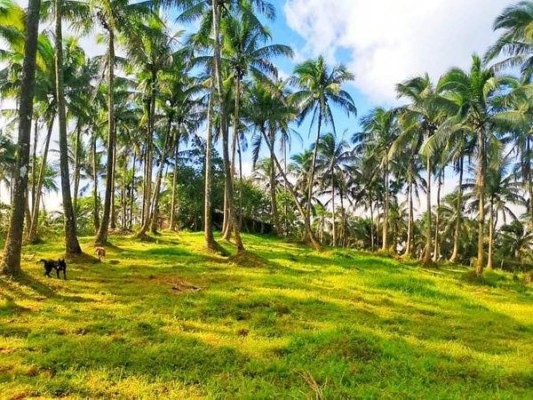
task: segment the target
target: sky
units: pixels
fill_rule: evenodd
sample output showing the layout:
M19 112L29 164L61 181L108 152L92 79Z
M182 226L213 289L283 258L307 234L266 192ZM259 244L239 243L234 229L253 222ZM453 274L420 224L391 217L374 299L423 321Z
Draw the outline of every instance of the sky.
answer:
M482 55L498 35L491 29L495 18L507 7L516 2L507 0L319 0L271 0L276 7L277 19L270 23L274 43L290 45L296 54L293 60L282 59L276 60L282 76L290 76L295 64L322 54L331 66L342 62L355 76L355 80L346 86L358 109L358 117L363 116L376 106L395 106L401 101L396 98L395 84L426 72L435 80L453 66L468 68L473 53ZM345 133L347 139L358 130L358 118L335 112L337 134ZM304 123L299 129L304 143L293 145L292 152L299 152L311 142L309 124ZM103 48L95 44L94 38L85 38L80 41L90 56L103 54ZM451 190L455 183L451 175L446 184L445 193ZM247 172L251 170L251 163L245 163Z

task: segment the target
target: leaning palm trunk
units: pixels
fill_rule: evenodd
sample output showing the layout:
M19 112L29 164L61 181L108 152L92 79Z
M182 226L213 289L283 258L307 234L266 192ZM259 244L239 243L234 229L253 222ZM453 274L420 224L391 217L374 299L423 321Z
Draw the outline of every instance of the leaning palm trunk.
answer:
M477 185L479 206L478 227L478 252L476 270L477 275L482 275L484 268L484 261L485 257L484 244L484 234L485 212L485 175L486 171L485 146L485 137L484 130L480 129L478 133L479 152L478 157Z
M306 212L300 203L297 195L295 191L286 174L280 164L275 154L274 149L274 145L269 140L263 129L261 132L264 139L268 146L275 163L283 178L285 182L286 187L291 195L298 210L303 219L306 225L310 220L306 217ZM316 239L310 226L305 225L305 229L308 237L314 249L318 251L322 249L320 242Z
M56 75L57 105L59 128L60 169L65 226L65 242L67 254L79 254L82 252L77 237L76 219L71 196L70 180L68 160L67 125L64 92L63 67L62 16L62 0L56 0L55 9L55 47L56 55L55 59Z
M31 222L30 227L28 231L28 242L33 244L37 243L39 239L37 230L39 218L39 210L43 184L46 167L50 141L52 132L53 124L53 119L48 126L48 130L47 135L45 139L44 147L39 175L37 183L35 190L35 197L33 203Z
M205 190L204 194L205 198L204 207L204 234L205 246L208 250L213 251L216 249L216 245L213 234L212 219L212 194L211 196L212 188L212 153L213 149L212 122L213 98L214 94L212 90L208 100L207 121L207 133L205 171Z
M35 74L35 66L39 21L40 0L29 0L28 9L26 16L26 32L20 94L18 115L19 119L18 136L18 150L16 158L16 167L13 172L12 208L1 266L2 273L11 275L15 275L21 272L20 264L24 221L24 210L26 202L26 191L28 180L33 102Z
M220 31L219 22L220 24L220 15L219 11L220 3L218 0L212 0L213 24L213 30L215 38L214 58L218 99L218 103L220 110L220 126L223 145L223 152L225 176L228 209L233 227L234 235L238 253L243 251L244 247L241 239L237 216L234 209L233 192L233 178L231 172L231 167L229 157L229 142L227 126L227 117L224 102L224 97L221 64L221 54Z
M459 178L459 188L457 202L457 213L454 236L454 245L452 255L450 258L450 262L456 262L458 258L459 252L459 247L460 235L462 219L462 211L463 203L462 205L463 190L462 186L463 182L464 161L461 157L460 163Z
M102 218L95 240L96 245L104 245L107 243L112 197L112 181L114 161L113 158L116 137L115 136L115 121L113 92L115 52L114 49L114 32L112 27L108 27L109 40L108 45L108 81L107 96L108 118L108 131L107 152L106 175L106 185L104 207Z

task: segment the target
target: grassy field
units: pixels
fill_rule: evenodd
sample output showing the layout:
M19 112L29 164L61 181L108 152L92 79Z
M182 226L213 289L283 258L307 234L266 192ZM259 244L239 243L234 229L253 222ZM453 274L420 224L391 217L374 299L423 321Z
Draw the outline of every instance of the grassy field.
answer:
M533 288L509 274L489 273L482 282L470 277L464 269L450 268L428 269L344 250L315 253L309 249L274 238L244 235L249 253L239 258L204 254L201 234L163 235L151 244L115 237L102 264L89 258L69 263L68 281L45 278L37 258L57 258L60 254L61 242L25 248L25 257L35 254L34 260L24 262L25 275L20 282L0 280L0 399L44 398L241 399L295 399L408 398L531 399L533 395ZM92 252L90 237L81 241L86 252Z

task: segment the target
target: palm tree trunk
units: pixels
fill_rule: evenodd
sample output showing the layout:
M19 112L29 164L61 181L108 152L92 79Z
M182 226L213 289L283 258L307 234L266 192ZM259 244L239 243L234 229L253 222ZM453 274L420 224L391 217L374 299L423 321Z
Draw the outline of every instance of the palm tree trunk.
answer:
M412 249L413 227L414 222L413 203L413 183L410 177L408 185L408 197L409 209L408 226L407 233L406 248L403 256L408 258L412 257Z
M102 218L95 240L95 244L100 246L107 244L111 203L113 194L112 191L112 181L114 161L113 158L116 137L115 136L115 126L114 103L113 89L114 81L114 67L115 57L114 42L115 38L113 29L109 26L108 35L109 33L108 52L108 79L107 96L108 118L108 131L107 152L106 175L106 186L104 204L104 208Z
M47 163L47 160L52 131L53 129L53 120L49 122L47 135L45 139L44 148L41 162L41 166L39 174L38 180L35 191L35 198L33 204L31 223L30 228L28 232L28 242L33 244L37 243L39 239L37 234L37 230L39 217L39 209L42 190Z
M434 248L433 262L437 262L440 255L440 239L439 235L440 213L440 202L442 183L442 177L443 171L440 171L438 177L437 176L438 181L437 196L437 204L435 224Z
M457 213L457 217L455 226L454 239L454 245L452 255L450 258L450 262L457 262L459 254L459 246L461 226L462 222L463 194L463 189L462 187L463 183L464 163L464 159L462 158L460 159L459 174L459 185L457 201L457 207L456 211Z
M493 257L494 227L495 224L494 219L494 200L491 196L489 207L489 236L488 253L487 268L489 269L493 269Z
M385 190L384 197L384 206L383 225L382 248L383 252L388 250L388 242L389 208L389 178L388 163L389 162L385 161L384 166Z
M425 264L429 264L431 261L431 249L432 245L431 241L432 235L432 222L431 199L431 183L432 167L431 156L428 154L426 163L427 173L427 195L426 199L427 205L427 219L426 238L426 242L422 262Z
M304 223L308 224L309 220L304 216L306 216L306 212L300 203L297 195L286 174L280 164L275 154L274 149L274 145L269 140L263 128L261 132L266 143L269 148L272 157L285 182L286 187L291 195L298 210L300 214L304 219ZM322 248L319 241L317 241L312 231L310 226L306 226L305 229L308 233L308 237L312 245L315 250L320 251Z
M271 202L272 220L274 227L275 233L279 236L281 232L281 228L279 223L279 219L277 201L276 196L277 192L276 185L276 166L274 160L275 155L271 152L275 149L272 147L270 154L271 165L270 172L270 192ZM275 132L271 132L270 138L273 143L274 139L273 136Z
M157 174L156 180L156 184L154 190L153 197L152 201L153 207L150 219L151 221L151 232L156 234L158 230L158 212L159 204L160 190L162 182L163 173L166 163L167 155L171 138L171 124L169 123L167 128L167 132L163 146L159 168Z
M128 167L127 169L128 163L129 153L125 154L123 162L122 175L121 202L121 228L124 232L126 230L127 216L127 179Z
M77 236L76 218L72 203L70 181L70 175L68 161L67 122L65 106L63 72L62 12L62 0L56 0L55 9L55 47L56 55L55 59L56 75L57 105L59 128L60 168L62 194L65 224L65 242L67 255L72 254L81 254L81 248L78 241Z
M375 246L374 222L373 209L373 200L371 195L369 196L370 210L370 221L371 241L371 251L374 252Z
M176 218L177 196L178 170L179 147L180 141L180 128L178 128L176 135L174 149L174 160L175 158L174 169L172 187L171 203L170 218L170 230L176 230Z
M330 171L331 175L331 179L332 199L332 224L333 229L332 246L336 248L337 238L337 231L335 213L335 192L334 179L333 170Z
M73 205L75 211L78 212L78 197L80 178L80 147L81 129L81 125L79 121L78 122L76 129L75 157L74 174L74 182L73 201Z
M206 150L205 173L204 206L204 244L207 250L213 251L216 250L216 243L213 236L212 215L212 168L213 135L212 122L213 100L214 93L212 89L209 98L207 114L207 135Z
M16 165L13 175L13 199L11 213L1 266L2 274L15 275L21 272L20 264L24 218L25 197L28 179L31 135L35 73L35 65L39 22L40 0L29 0L26 18L26 32L20 94L18 115L19 119Z
M318 146L321 135L321 129L323 114L323 108L321 103L319 112L317 132L316 139L314 145L313 155L310 173L309 176L308 189L307 210L305 217L306 221L305 226L305 230L309 229L309 232L307 232L307 236L311 237L311 212L314 183L315 170L318 151Z
M98 207L98 172L96 148L96 136L94 130L91 141L92 162L93 178L93 221L96 233L99 230L100 224L99 212Z
M117 215L116 215L115 192L116 187L115 183L116 173L117 153L117 149L116 144L113 149L113 156L112 181L111 193L112 193L111 197L110 212L110 228L113 232L116 228L116 219Z
M224 102L224 96L221 65L221 54L220 31L219 22L220 24L220 15L219 11L220 3L218 0L212 0L213 24L213 29L215 40L214 56L216 77L218 100L220 111L220 125L223 144L223 154L227 196L228 208L234 233L237 250L239 253L245 250L241 238L239 229L237 216L234 209L233 192L233 178L231 172L231 168L229 156L229 142L227 126L227 117Z
M37 115L34 121L34 138L33 142L32 167L31 172L32 170L32 182L31 199L32 201L31 208L32 211L35 207L36 196L37 176L37 155L38 131L38 121L39 119ZM32 223L33 218L33 214L31 214L30 219L30 224L25 227L30 228ZM27 237L29 237L29 230L28 228Z
M136 170L137 154L135 150L133 154L132 170L132 174L130 190L130 204L129 217L128 228L133 231L133 224L134 208L135 202L134 198L135 188L135 178Z
M479 206L478 227L478 252L476 270L477 275L481 275L483 273L485 256L484 243L485 204L485 176L486 170L485 139L485 134L483 129L479 129L478 134L478 144L479 148L478 161L477 182L477 186Z

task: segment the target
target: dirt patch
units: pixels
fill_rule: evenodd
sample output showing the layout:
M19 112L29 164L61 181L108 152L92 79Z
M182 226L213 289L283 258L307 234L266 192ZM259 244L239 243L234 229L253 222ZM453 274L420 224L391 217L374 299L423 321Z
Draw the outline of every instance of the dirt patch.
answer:
M228 258L228 261L236 264L243 267L262 268L269 267L269 264L267 260L255 254L245 251L237 254Z

